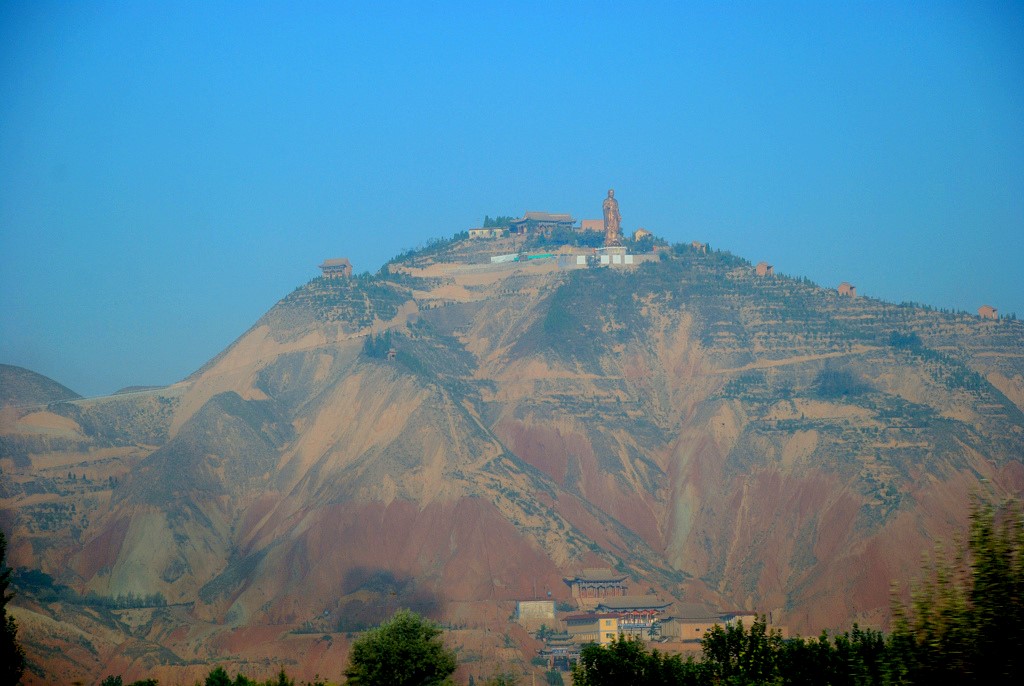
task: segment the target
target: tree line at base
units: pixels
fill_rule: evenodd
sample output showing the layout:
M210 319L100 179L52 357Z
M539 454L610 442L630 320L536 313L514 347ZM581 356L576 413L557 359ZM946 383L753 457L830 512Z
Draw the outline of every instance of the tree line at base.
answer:
M740 623L714 627L704 635L700 658L664 654L622 636L608 646L586 645L572 671L573 686L675 686L769 684L856 686L951 683L960 685L1017 683L1024 664L1024 512L1016 501L1000 509L978 503L972 508L967 543L948 555L939 549L911 594L910 604L895 602L891 634L854 627L852 631L830 637L825 631L817 639L784 639L760 617L748 629ZM444 644L442 628L408 610L399 610L391 619L354 641L343 676L351 686L434 686L450 684L457 665L456 653ZM0 684L17 684L25 667L24 655L16 640L16 625L6 612L10 571L5 564L6 540L0 532ZM223 667L214 668L201 686L296 686L283 670L273 679L259 683L239 673L233 680ZM519 682L515 675L502 673L487 680L481 686L510 686ZM104 679L101 686L124 686L120 675ZM156 680L146 679L127 686L157 686ZM325 686L319 677L303 686Z
M620 638L608 646L589 645L582 649L580 659L572 668L574 686L610 686L620 684L675 686L763 684L854 686L882 686L912 684L1018 684L1024 667L1024 516L1018 503L1012 503L1001 511L979 504L972 509L967 545L949 555L938 549L933 560L925 566L924 577L913 590L909 604L894 602L894 618L890 634L857 628L830 638L824 631L817 639L783 639L778 631L769 630L762 616L748 629L741 624L714 627L704 635L700 659L649 651L642 642Z

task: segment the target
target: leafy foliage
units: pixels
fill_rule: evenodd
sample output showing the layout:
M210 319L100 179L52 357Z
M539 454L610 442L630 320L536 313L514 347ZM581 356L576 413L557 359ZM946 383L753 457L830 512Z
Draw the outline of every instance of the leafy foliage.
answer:
M363 353L368 357L376 359L385 359L392 346L392 337L390 331L386 331L379 335L372 334L366 337L363 347Z
M592 645L582 649L580 662L573 669L574 685L599 686L621 683L682 686L712 684L772 684L853 686L894 683L888 680L886 644L881 632L857 628L830 639L826 632L817 639L797 638L783 641L780 632L770 630L762 616L747 629L740 623L714 627L704 635L701 660L659 654L657 650L647 652L642 643L622 637L608 647Z
M814 686L818 684L848 685L871 684L884 684L885 642L881 632L861 629L855 625L852 632L840 634L830 642L827 632L823 632L818 639L797 639L783 642L775 660L778 675L786 684Z
M221 666L217 666L210 671L202 683L205 686L296 686L295 680L291 679L282 667L276 676L264 681L254 680L239 672L233 681L225 668ZM120 675L109 675L101 682L99 686L124 686L123 680ZM150 678L132 682L126 686L158 686L158 680ZM317 675L312 682L303 682L302 686L327 686ZM200 686L198 681L195 686Z
M614 686L620 684L649 684L653 686L676 684L686 685L704 683L700 680L706 672L704 667L690 658L685 661L678 655L665 655L656 650L648 652L640 640L621 636L608 646L588 645L582 649L580 659L572 668L572 678L574 686Z
M1018 503L1012 503L998 517L994 507L976 503L972 511L967 551L958 553L950 560L940 553L928 569L928 576L915 588L909 608L899 603L894 609L895 623L889 642L896 677L905 682L918 683L954 678L961 683L1009 683L1024 665L1024 516Z
M748 632L740 621L724 627L716 625L705 634L703 645L703 661L710 675L727 683L738 680L744 683L764 683L775 677L778 671L777 657L781 651L782 643L781 633L774 631L769 631L764 617L754 621Z
M119 675L108 675L104 680L100 682L100 686L124 686L123 678ZM130 683L126 686L158 686L158 682L156 679L148 678L149 679L138 680Z
M596 248L604 245L605 235L601 232L584 231L582 232L571 229L559 227L546 232L538 232L530 234L523 246L524 250L533 250L541 248L565 246L586 247Z
M207 676L204 682L204 686L232 686L232 682L226 670L222 667L218 666L211 671Z
M640 239L627 238L622 242L628 253L635 254L645 254L653 252L655 246L663 247L667 247L667 242L663 239L658 238L653 235L648 235L638 238Z
M25 658L24 653L17 640L17 625L13 617L7 614L6 605L14 597L6 591L10 583L11 571L6 564L6 555L7 539L3 532L0 532L0 683L9 684L16 684L20 679L25 667Z
M455 653L444 646L441 629L431 622L408 610L399 610L391 619L375 629L369 631L353 643L345 673L347 683L356 686L392 686L450 684L450 675L455 671L457 665Z
M508 228L511 222L517 217L500 215L493 218L487 215L485 215L482 226L482 228Z

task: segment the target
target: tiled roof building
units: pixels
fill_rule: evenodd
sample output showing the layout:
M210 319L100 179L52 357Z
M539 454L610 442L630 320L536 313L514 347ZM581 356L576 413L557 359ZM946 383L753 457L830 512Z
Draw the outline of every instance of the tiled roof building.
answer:
M351 264L347 258L332 258L324 261L319 267L322 271L323 277L334 278L347 278L351 277L353 269Z

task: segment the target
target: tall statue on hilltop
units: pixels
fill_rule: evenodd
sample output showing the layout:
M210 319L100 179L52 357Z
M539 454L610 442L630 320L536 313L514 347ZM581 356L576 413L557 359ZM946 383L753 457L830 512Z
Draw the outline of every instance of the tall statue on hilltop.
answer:
M621 246L622 231L621 228L621 218L618 201L614 197L614 189L609 189L607 197L603 202L603 213L604 219L605 241L605 246Z

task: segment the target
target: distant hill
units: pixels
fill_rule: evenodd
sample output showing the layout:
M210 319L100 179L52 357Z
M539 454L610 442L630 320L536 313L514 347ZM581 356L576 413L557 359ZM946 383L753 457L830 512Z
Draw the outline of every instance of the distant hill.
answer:
M634 267L575 267L577 260L550 258L491 264L491 255L589 251L544 241L524 245L512 239L441 241L394 258L378 275L312 280L284 297L235 342L185 381L170 387L24 411L0 425L0 509L13 528L12 565L39 568L75 591L113 598L164 597L168 606L120 610L116 618L45 601L47 590L22 587L30 656L43 673L95 679L116 663L128 679L195 680L204 659L240 667L289 656L301 678L340 673L350 634L400 606L412 607L445 622L464 660L491 666L530 659L535 644L507 621L516 600L543 597L572 602L562 578L584 568L610 567L628 576L632 592L764 613L796 633L888 622L892 581L909 579L935 541L948 539L964 521L971 496L997 500L1024 494L1024 324L840 295L801 278L758 276L748 260L683 244L639 256Z
M40 374L18 366L0 364L0 405L38 405L80 398L80 395L57 382Z

